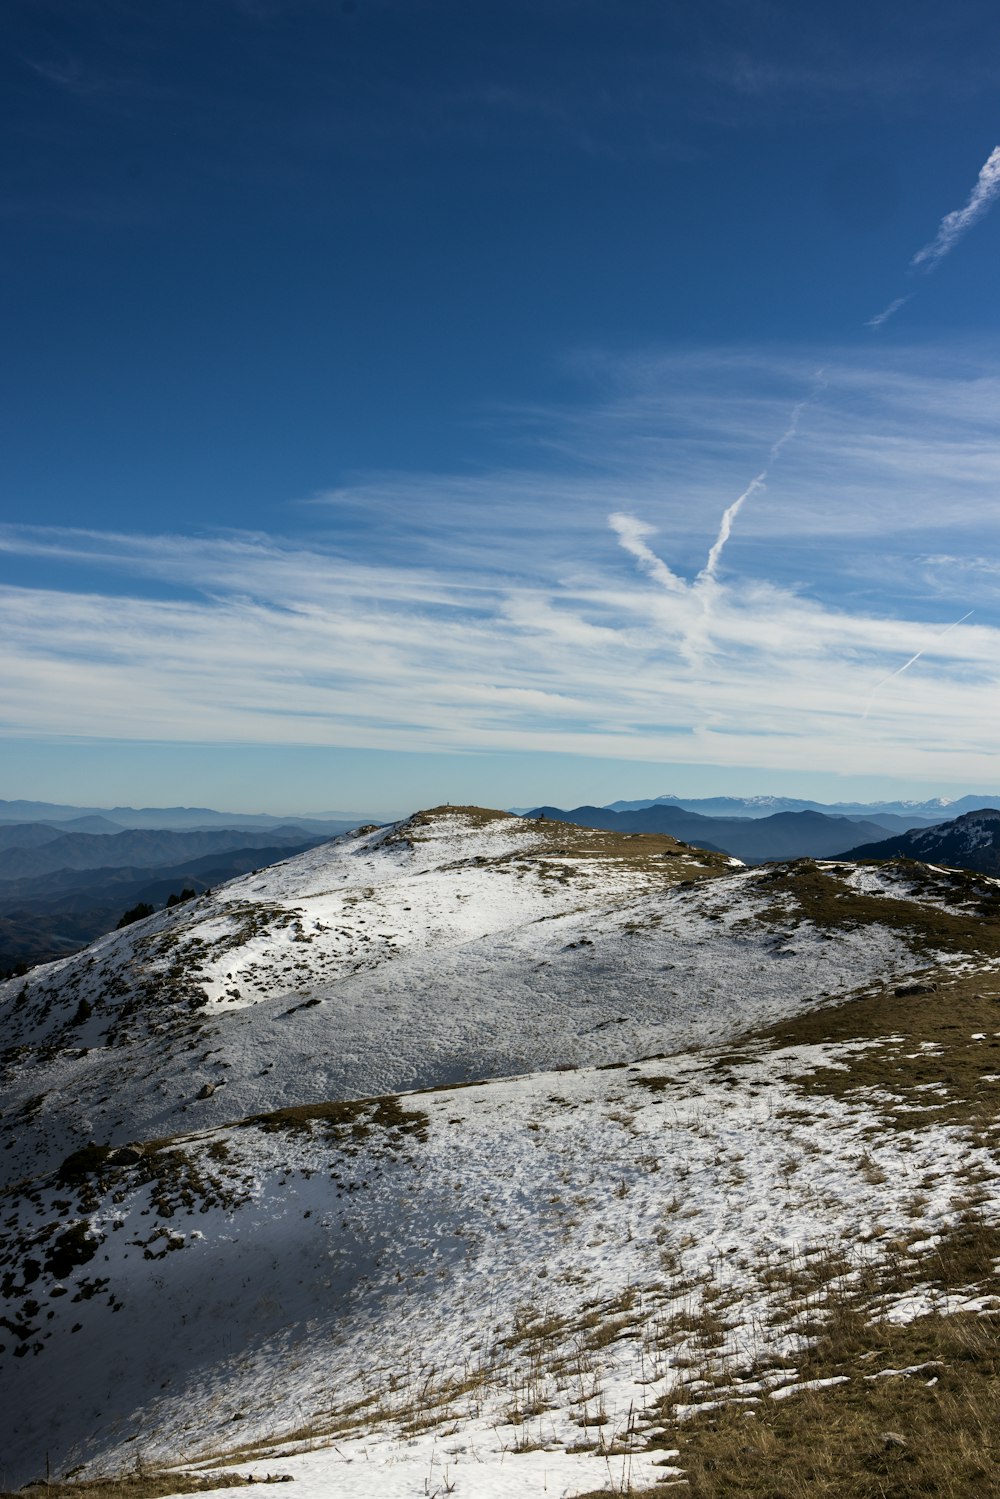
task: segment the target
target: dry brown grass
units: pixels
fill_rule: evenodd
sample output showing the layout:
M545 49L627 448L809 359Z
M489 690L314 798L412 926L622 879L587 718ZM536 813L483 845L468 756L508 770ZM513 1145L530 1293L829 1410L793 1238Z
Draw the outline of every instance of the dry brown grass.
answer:
M384 1095L373 1098L354 1100L342 1100L293 1106L239 1120L240 1127L256 1127L266 1132L283 1131L309 1131L314 1124L325 1126L338 1142L348 1138L357 1143L364 1139L376 1128L390 1132L395 1136L411 1135L424 1139L428 1122L426 1114L418 1110L406 1111L398 1095Z
M967 1499L1000 1493L1000 1356L995 1322L974 1315L930 1316L900 1328L868 1324L849 1316L845 1328L830 1327L831 1341L855 1346L848 1382L775 1401L766 1397L756 1406L729 1407L686 1422L673 1435L695 1499L737 1495L758 1499L911 1499L924 1495L944 1499ZM930 1363L933 1367L916 1374L871 1378L881 1369L900 1369Z
M894 1298L920 1287L945 1292L976 1289L996 1294L1000 1229L968 1212L940 1242L923 1252L871 1263L859 1274L843 1280L846 1263L839 1251L773 1267L776 1281L785 1276L788 1315L795 1316L807 1344L795 1358L739 1371L741 1380L764 1380L754 1403L713 1404L748 1388L734 1385L733 1375L711 1370L701 1396L707 1408L678 1421L668 1400L662 1407L665 1429L654 1445L681 1449L676 1462L687 1473L687 1491L698 1499L902 1499L906 1496L961 1499L1000 1494L1000 1317L992 1313L928 1314L899 1326L884 1315ZM843 1382L773 1400L768 1391L774 1383L802 1383L833 1378Z
M183 1472L149 1473L138 1471L113 1478L101 1478L77 1482L48 1483L42 1482L33 1483L15 1493L0 1490L0 1499L25 1499L25 1495L38 1495L40 1499L158 1499L162 1496L178 1493L189 1494L206 1493L220 1489L284 1482L280 1474L257 1479L235 1474L214 1474L208 1477Z
M994 1136L1000 1119L1000 1083L991 1081L1000 1071L1000 996L995 975L941 976L935 993L904 997L888 992L800 1015L759 1033L771 1046L855 1042L873 1043L849 1056L849 1068L822 1067L793 1081L800 1092L869 1102L877 1098L885 1123L908 1129L948 1123L966 1127L979 1138Z
M668 835L605 831L549 819L527 820L493 809L449 805L423 810L409 819L388 841L412 843L421 839L421 832L443 817L458 815L476 827L504 821L510 822L512 830L530 829L535 839L530 848L492 855L485 862L501 864L507 859L537 863L544 877L564 882L573 877L573 866L546 863L550 860L615 861L647 872L665 885L706 875L732 872L726 855L694 848Z

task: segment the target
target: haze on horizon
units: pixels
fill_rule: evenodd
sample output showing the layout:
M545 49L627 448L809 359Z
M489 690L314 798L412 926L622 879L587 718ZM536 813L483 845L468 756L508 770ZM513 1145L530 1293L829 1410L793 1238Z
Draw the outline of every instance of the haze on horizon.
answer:
M152 12L136 0L11 0L2 64L8 120L0 201L4 219L0 722L3 796L101 805L194 803L241 811L396 810L445 801L569 805L624 797L772 793L834 801L957 796L998 786L1000 359L997 349L1000 15L979 0L950 8L849 2L832 15L743 0L654 8L636 0L459 5L453 0L218 0Z

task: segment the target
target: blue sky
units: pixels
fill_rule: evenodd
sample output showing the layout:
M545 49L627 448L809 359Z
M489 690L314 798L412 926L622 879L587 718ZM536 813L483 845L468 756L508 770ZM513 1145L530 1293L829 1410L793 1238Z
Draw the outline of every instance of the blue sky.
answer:
M1000 383L997 280L1000 170L986 167L1000 139L1000 15L990 3L806 6L741 0L354 1L209 0L152 7L136 0L7 0L3 49L2 272L0 796L106 803L209 802L226 808L392 812L447 798L501 804L780 790L830 799L997 790Z

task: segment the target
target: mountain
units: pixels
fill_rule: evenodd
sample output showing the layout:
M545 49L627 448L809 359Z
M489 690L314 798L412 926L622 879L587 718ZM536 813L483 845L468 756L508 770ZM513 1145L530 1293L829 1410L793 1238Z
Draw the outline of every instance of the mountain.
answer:
M97 832L139 828L176 831L245 828L264 830L290 824L329 836L334 835L371 819L345 813L329 814L318 817L301 816L289 817L266 814L227 813L200 807L145 808L117 807L111 809L74 806L22 800L8 801L0 800L0 822L41 822L69 824L79 831ZM83 826L84 821L93 824L95 818L99 825Z
M241 848L213 853L172 866L140 867L127 866L79 870L59 870L48 874L0 882L0 972L22 965L32 966L69 955L115 927L123 913L141 902L162 906L169 896L191 888L197 893L315 846L316 839L307 839L291 846Z
M722 851L718 844L711 841L711 835L716 829L716 819L706 817L671 806L662 806L658 804L640 811L620 813L605 808L587 805L568 810L552 806L537 807L524 814L528 820L541 819L612 831L635 833L659 833L681 839L691 838L698 846L718 852Z
M995 1158L1000 898L992 880L910 864L867 867L789 863L751 869L660 835L590 829L469 808L441 808L333 841L103 938L84 952L1 986L0 1388L6 1482L170 1468L180 1491L197 1464L206 1484L294 1477L304 1492L367 1499L452 1493L492 1498L636 1491L706 1475L696 1493L747 1493L764 1472L771 1492L805 1492L803 1472L838 1474L852 1493L992 1492L1000 1166Z
M914 830L886 839L869 842L851 848L841 857L852 860L907 858L1000 876L1000 811L991 807L967 812L952 820L922 831Z
M51 960L70 953L114 926L125 910L140 901L157 903L186 887L200 890L324 841L329 833L310 831L301 824L267 823L249 828L219 828L208 830L117 829L109 820L89 816L58 824L0 822L0 972Z
M790 798L770 796L741 797L723 796L704 798L680 798L669 794L650 799L630 801L622 800L609 803L609 809L616 811L641 811L654 806L671 806L708 816L743 817L764 817L783 811L822 810L822 804Z
M776 859L830 856L842 847L848 819L807 811L777 813L761 819L708 817L660 802L638 811L617 813L604 808L586 806L568 810L551 807L537 808L527 815L611 830L666 833L696 843L699 847L727 852L746 863L754 864ZM863 829L872 837L885 831L876 824L851 820L850 837Z
M172 829L123 827L100 815L88 814L57 823L0 821L0 973L65 956L114 926L125 909L141 901L156 903L186 887L197 891L311 846L345 830L342 824L281 823L272 818L250 819L252 826Z
M843 814L846 821L857 822L864 822L881 827L890 832L902 832L914 828L920 828L937 825L943 814L939 813L932 816L896 813L881 811L872 811L863 816L856 814Z
M9 849L27 849L40 847L65 835L63 829L49 824L35 822L33 823L0 823L0 854Z
M99 834L105 835L124 831L120 826L100 817L84 817L61 823L30 822L24 823L0 821L0 851L10 848L32 848L51 842L70 833Z
M942 818L973 807L1000 803L1000 798L984 795L965 797L954 803L940 797L927 802L827 803L778 796L687 798L667 795L646 800L612 802L607 809L615 811L638 811L660 805L671 806L711 817L765 818L781 812L812 811L839 817L859 818L880 823L887 819L886 825L911 827L940 822Z
M69 869L79 870L140 865L146 867L179 863L184 860L257 844L275 846L321 841L319 837L309 838L299 826L278 826L254 831L242 828L195 832L129 830L116 834L64 833L33 848L6 847L0 865L0 899L5 885L12 881Z
M110 834L122 832L126 830L123 824L114 821L100 814L90 814L67 819L56 824L57 828L62 832L75 832L97 834Z
M612 953L630 952L637 987L660 944L636 946L625 926L647 918L642 894L731 869L727 856L680 849L674 839L611 836L565 826L551 829L499 813L443 811L329 843L104 937L87 950L0 987L0 1033L33 1095L43 1088L59 1099L59 1126L46 1147L37 1131L7 1152L0 1171L21 1170L51 1147L54 1161L100 1123L116 1142L180 1127L192 1103L185 1090L175 1097L179 1063L201 1084L224 1077L226 1108L248 1113L294 1101L353 1096L606 1056L608 1027L628 1028L630 1046L654 1050L675 991L660 979L658 999L623 994ZM492 996L490 1013L479 1013L467 996L480 979ZM606 939L596 948L594 922L608 906ZM82 1027L74 1019L82 999L94 1009ZM191 1058L196 1035L214 1060ZM768 1004L751 981L745 1004ZM714 959L698 985L715 982Z

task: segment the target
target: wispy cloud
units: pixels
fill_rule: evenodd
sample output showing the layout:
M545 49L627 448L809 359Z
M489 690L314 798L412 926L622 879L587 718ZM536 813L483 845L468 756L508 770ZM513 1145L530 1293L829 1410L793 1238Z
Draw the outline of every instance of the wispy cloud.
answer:
M976 183L963 207L950 212L942 219L935 237L919 250L912 258L909 266L930 271L953 249L955 245L986 212L1000 191L1000 146L996 146L992 151L980 170ZM883 310L867 320L865 326L878 330L911 299L913 293L893 299Z
M607 518L611 529L616 532L623 548L637 559L645 572L657 582L672 592L683 592L686 585L645 542L645 537L655 533L655 528L631 515L623 513L613 513Z
M152 103L161 104L176 97L173 91L161 82L139 74L111 70L79 56L71 56L56 60L22 56L21 62L36 77L54 89L77 99L120 109Z
M311 531L294 539L257 534L139 536L40 528L0 528L0 560L9 580L0 590L0 732L79 737L444 750L562 751L603 757L970 779L996 776L1000 723L1000 640L989 572L977 584L953 558L986 556L999 531L989 504L1000 479L1000 371L984 363L907 372L887 356L863 365L831 361L828 392L789 441L788 397L812 372L799 361L758 356L749 381L744 355L646 364L589 413L534 415L546 456L572 450L574 462L476 476L396 475L372 479L295 512ZM719 499L751 466L765 424L787 436L761 505L746 506L739 569L717 567L708 611L697 578L719 533ZM24 586L33 558L80 582L43 590ZM866 720L858 714L871 681L880 685ZM921 669L899 671L922 640ZM974 604L977 620L943 630Z
M883 310L867 320L865 326L878 329L885 323L910 300L911 294L893 299Z
M964 207L947 214L942 220L934 238L914 255L910 265L932 269L954 246L963 235L984 215L1000 191L1000 145L992 151L980 171L977 181Z
M75 59L60 63L26 59L26 65L32 72L47 83L58 89L82 98L88 98L101 94L105 88L105 80L83 66L79 60Z
M692 670L684 646L701 608L693 590L670 594L650 576L645 588L621 582L612 566L579 581L471 592L442 578L412 577L406 568L359 569L318 550L293 556L272 542L274 577L290 566L274 596L251 598L232 546L174 537L167 546L150 545L150 566L161 570L168 556L178 581L229 571L231 592L184 600L8 588L0 590L0 623L6 640L2 722L6 734L61 734L69 722L78 736L438 750L557 750L630 759L696 758L714 764L814 765L831 769L925 773L955 768L956 742L969 775L992 764L1000 721L997 686L1000 632L984 626L936 640L923 652L932 664L904 695L882 700L865 736L857 733L858 682L872 667L903 653L924 624L916 617L891 620L833 609L754 579L720 586L710 622L710 647L700 670ZM306 596L291 600L293 575ZM264 559L259 539L246 553Z

